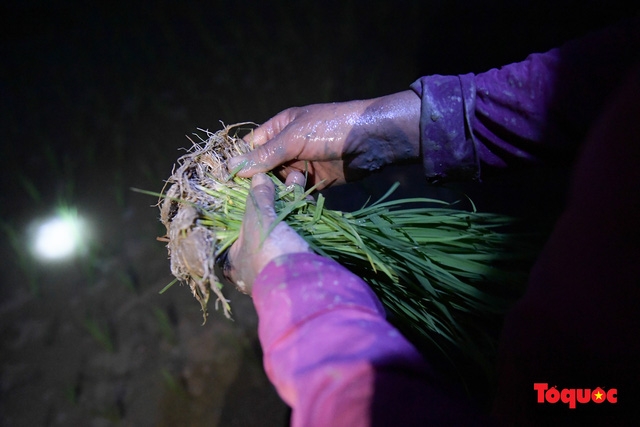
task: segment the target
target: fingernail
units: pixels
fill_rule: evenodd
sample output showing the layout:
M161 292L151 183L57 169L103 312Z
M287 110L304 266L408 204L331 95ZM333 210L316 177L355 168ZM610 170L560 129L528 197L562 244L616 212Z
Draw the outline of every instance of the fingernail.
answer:
M301 187L305 187L306 181L304 174L298 171L291 171L287 176L286 178L285 185L289 186L290 185L296 184L300 186Z
M245 156L239 156L235 157L231 157L227 163L227 167L229 170L230 173L240 165L242 164L243 168L244 166L243 162L244 164L248 160L243 157Z
M253 176L252 181L252 187L267 183L270 179L268 177L265 173L258 173Z
M248 159L238 157L234 157L227 162L227 170L229 171L229 175L226 179L230 179L236 176L240 172L245 169L249 163Z

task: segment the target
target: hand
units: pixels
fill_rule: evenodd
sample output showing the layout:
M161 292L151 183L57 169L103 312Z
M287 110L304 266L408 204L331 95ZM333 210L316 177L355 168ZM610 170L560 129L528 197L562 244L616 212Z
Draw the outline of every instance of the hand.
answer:
M251 294L254 281L262 269L271 261L281 255L300 252L312 252L307 243L289 226L285 222L280 222L271 230L273 224L277 216L274 208L275 186L271 179L264 174L257 174L252 178L251 189L247 198L246 209L239 238L229 249L228 260L224 273L228 278L234 282L240 291ZM286 185L299 185L304 186L304 175L294 172L287 177Z
M282 166L275 171L283 178L293 170L307 174L309 184L322 188L361 178L389 164L404 161L419 160L419 137L420 99L413 91L403 91L395 94L368 100L290 108L278 114L243 138L257 147L251 153L231 159L228 166L231 171L244 162L246 166L237 174L246 178L260 172L266 172Z

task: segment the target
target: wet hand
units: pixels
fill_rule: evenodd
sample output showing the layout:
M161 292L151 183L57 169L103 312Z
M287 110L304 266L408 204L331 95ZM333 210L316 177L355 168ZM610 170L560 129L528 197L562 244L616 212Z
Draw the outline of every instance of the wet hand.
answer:
M242 164L246 165L237 175L248 177L260 172L274 170L283 178L293 171L307 173L309 185L316 185L320 188L355 180L381 169L388 164L419 159L419 133L420 99L413 91L406 91L374 99L341 103L321 104L291 108L283 111L244 137L246 141L256 146L253 152L229 160L229 171Z
M245 215L238 240L230 247L228 255L228 261L224 269L224 274L244 293L251 294L255 279L262 269L275 258L289 253L312 252L307 243L289 226L284 221L273 226L277 216L274 208L275 186L271 179L267 175L259 173L253 176L251 187L247 200ZM299 185L304 186L304 175L295 172L287 176L286 185Z

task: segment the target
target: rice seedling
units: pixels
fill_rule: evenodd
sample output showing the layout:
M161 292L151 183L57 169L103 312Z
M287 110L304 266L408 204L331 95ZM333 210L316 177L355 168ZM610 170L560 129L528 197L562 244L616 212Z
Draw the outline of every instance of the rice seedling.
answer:
M443 201L425 198L391 200L395 185L379 200L351 213L325 209L325 198L319 193L313 198L307 197L315 191L286 186L275 175L270 175L276 186L277 221L284 221L303 237L317 253L334 259L364 279L378 295L393 321L402 331L446 353L452 347L487 368L486 351L492 344L481 320L499 318L522 289L526 274L519 268L530 254L518 245L522 242L502 230L514 220L503 215L463 210ZM208 303L212 291L227 318L232 310L223 293L222 279L216 275L216 262L237 239L241 226L251 180L227 172L227 159L252 149L229 126L217 132L208 132L180 158L160 199L161 220L168 232L161 240L167 241L172 273L180 281L188 283L193 294L200 303L206 320Z
M82 391L83 374L82 371L78 372L73 380L65 385L63 389L63 394L65 398L70 404L74 405L78 404L79 397Z
M110 353L114 353L116 349L111 329L108 325L104 325L100 322L94 318L89 316L84 320L83 325L84 329L92 336L94 340L102 346L106 351Z
M183 398L187 398L187 392L184 387L181 383L179 379L174 376L168 369L163 367L160 372L162 377L163 382L167 390L171 392L174 397Z
M115 273L117 277L119 283L123 285L127 289L133 293L139 293L140 289L140 285L136 277L135 272L131 268L127 268L125 271L119 270Z
M24 276L29 292L35 297L40 297L41 292L39 272L37 268L34 268L30 251L24 238L18 231L15 226L11 225L7 222L1 220L0 227L5 234L14 256L14 264Z
M154 316L156 323L161 334L168 343L172 346L176 344L176 338L174 330L169 316L166 311L154 305L152 308Z

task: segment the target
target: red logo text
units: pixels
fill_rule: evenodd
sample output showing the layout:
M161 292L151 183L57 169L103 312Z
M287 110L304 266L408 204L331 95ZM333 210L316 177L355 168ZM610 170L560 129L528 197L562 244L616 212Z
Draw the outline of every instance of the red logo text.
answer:
M537 394L537 403L549 403L554 404L560 402L567 404L571 409L575 409L577 403L584 404L591 402L598 404L604 403L605 401L613 404L617 403L617 388L612 388L607 391L599 387L594 389L582 388L565 388L559 391L556 386L549 388L548 383L534 383L533 387Z

